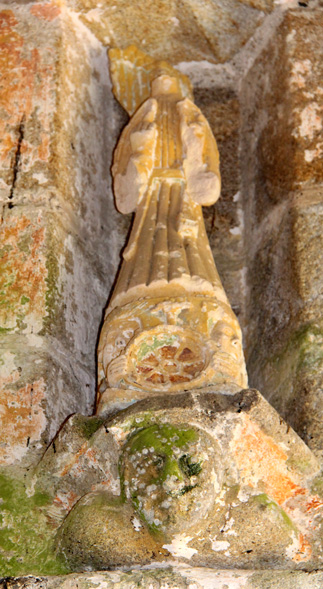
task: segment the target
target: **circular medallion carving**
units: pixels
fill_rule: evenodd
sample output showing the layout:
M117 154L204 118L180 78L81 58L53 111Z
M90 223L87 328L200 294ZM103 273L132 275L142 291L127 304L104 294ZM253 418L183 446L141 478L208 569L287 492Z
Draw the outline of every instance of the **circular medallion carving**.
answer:
M149 389L177 389L179 385L192 382L199 378L201 374L208 364L207 351L199 335L193 331L171 326L166 327L161 325L138 336L129 347L127 358L127 373L128 379L140 386Z

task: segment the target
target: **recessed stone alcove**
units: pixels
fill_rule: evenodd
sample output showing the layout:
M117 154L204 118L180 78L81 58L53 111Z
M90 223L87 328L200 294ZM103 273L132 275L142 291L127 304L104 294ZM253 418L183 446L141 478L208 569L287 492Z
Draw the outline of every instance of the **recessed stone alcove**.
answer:
M322 9L316 4L253 2L173 2L127 4L122 2L2 3L3 69L6 73L2 100L3 150L1 173L3 252L4 269L2 330L2 363L4 421L2 431L2 460L10 476L36 463L64 421L73 412L92 414L95 396L95 350L102 314L119 265L131 220L115 212L110 173L113 148L128 117L113 98L108 70L107 46L125 46L133 41L156 57L166 58L192 79L196 103L210 122L220 150L223 189L220 202L204 211L207 230L221 279L243 331L251 386L257 387L320 458L322 451L322 319L322 281L321 277L322 237ZM113 578L100 573L98 582L114 583ZM175 583L186 583L181 570ZM246 584L249 573L236 573ZM322 581L312 575L313 584Z

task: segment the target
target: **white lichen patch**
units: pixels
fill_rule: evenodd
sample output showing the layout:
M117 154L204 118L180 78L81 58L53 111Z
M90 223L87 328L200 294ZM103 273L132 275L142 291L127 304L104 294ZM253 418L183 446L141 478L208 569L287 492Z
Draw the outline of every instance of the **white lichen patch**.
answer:
M237 214L237 223L238 223L235 227L231 228L230 229L230 233L233 235L241 235L243 234L244 226L244 216L242 207L241 207L239 203L236 210Z
M15 355L9 351L7 351L2 354L0 362L1 370L1 378L4 379L11 377L12 373L16 371L17 367L15 361Z
M301 120L301 124L299 128L299 133L301 137L306 138L312 140L316 132L319 132L322 128L322 118L319 114L319 105L314 102L305 107L302 111L300 115Z
M180 22L178 18L174 16L172 17L170 17L170 21L175 25L173 26L179 26Z
M109 428L110 433L114 436L115 440L120 443L124 441L128 434L128 432L124 429L120 427L117 426L113 426Z
M100 23L101 19L102 19L102 15L101 11L97 8L93 8L95 9L90 10L87 12L85 17L88 21Z
M232 535L237 536L237 532L236 531L232 529L234 525L235 521L233 517L232 517L228 519L226 523L222 529L222 531L228 534L228 535Z
M135 531L139 532L142 526L142 525L140 521L137 517L133 517L132 520L132 524L135 530Z
M190 559L197 551L196 549L188 547L188 543L192 540L191 536L182 535L177 533L173 538L171 544L166 544L162 546L171 553L175 557L182 557Z
M33 173L33 178L37 180L39 184L43 185L44 184L48 182L48 178L45 174L41 172L42 173Z
M211 482L214 489L217 494L220 493L221 489L222 478L221 476L221 480L219 480L219 476L217 475L220 474L214 471L216 470L212 469L211 474Z
M292 71L290 80L292 85L293 84L300 88L304 88L306 85L306 76L311 70L311 64L310 60L306 59L302 61L295 61L292 66Z
M314 160L322 155L323 149L323 143L321 143L317 145L316 149L309 150L305 150L304 153L304 158L306 162L310 163Z
M225 551L230 547L230 543L227 541L222 540L224 541L213 540L211 543L212 550L216 552Z
M250 497L250 493L245 487L241 487L239 490L237 497L237 499L241 502L246 502L248 501Z

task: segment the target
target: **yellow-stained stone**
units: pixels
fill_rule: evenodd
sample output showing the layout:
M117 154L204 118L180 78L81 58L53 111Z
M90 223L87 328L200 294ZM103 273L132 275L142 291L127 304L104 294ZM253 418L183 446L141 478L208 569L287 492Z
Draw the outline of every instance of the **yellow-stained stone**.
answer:
M205 118L193 102L190 81L165 62L157 61L131 46L125 50L109 50L114 93L132 117L123 131L115 152L113 166L114 186L117 208L123 213L135 212L135 219L127 246L123 254L123 262L111 300L107 309L98 349L99 379L99 410L107 409L109 402L109 389L135 389L153 394L163 391L172 392L216 384L246 387L247 381L239 325L232 311L216 269L205 230L201 205L212 205L220 196L219 155L215 139ZM129 397L128 392L123 398L123 405ZM111 401L117 397L112 392Z
M137 0L133 3L126 0L101 0L64 0L64 4L77 13L85 24L104 45L126 48L130 40L143 50L148 49L152 57L162 57L174 63L191 60L207 60L211 62L223 62L233 57L248 40L263 21L266 14L273 10L273 0L209 0Z

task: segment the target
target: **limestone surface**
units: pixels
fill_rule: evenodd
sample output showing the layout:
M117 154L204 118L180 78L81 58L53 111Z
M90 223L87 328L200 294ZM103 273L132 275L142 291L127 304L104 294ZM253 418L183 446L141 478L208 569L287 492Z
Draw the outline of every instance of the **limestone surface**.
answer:
M166 63L155 60L132 46L124 50L110 50L113 89L118 99L133 116L123 131L114 155L113 173L116 203L121 212L135 211L135 218L115 288L107 308L98 348L99 411L108 410L111 389L111 402L115 405L117 389L126 389L123 405L129 404L130 396L135 399L137 393L157 394L163 390L168 393L216 384L241 387L247 384L239 325L231 309L219 278L207 239L200 204L209 205L218 200L220 188L219 157L216 143L207 121L192 101L190 81Z
M312 569L318 567L322 557L321 521L323 504L320 466L309 449L255 390L245 390L233 395L213 391L209 389L145 399L106 419L75 417L65 425L44 456L30 482L39 493L47 492L46 512L51 516L52 531L61 561L71 570L116 567L124 561L129 566L136 564L183 562L195 566L262 568L269 566L294 569L301 568Z
M1 250L1 383L0 562L3 575L34 574L38 577L4 579L4 588L35 587L170 587L322 587L321 570L304 571L321 567L322 485L319 463L291 430L291 425L320 458L322 454L322 298L321 294L322 111L322 10L315 1L273 3L261 0L143 2L21 2L1 4L1 119L0 190L2 199ZM218 304L196 291L188 297L180 289L167 307L157 288L150 302L130 300L110 311L101 336L97 416L69 415L76 411L91 414L95 398L95 344L102 313L118 264L131 219L115 211L110 185L111 154L128 116L112 97L106 47L126 47L134 41L155 60L168 59L194 84L194 99L216 136L221 156L222 198L203 212L211 246L227 296L243 327L251 381L286 419L286 424L257 393L242 391L244 368L239 327L226 300ZM208 129L192 107L182 110L186 142L192 127ZM130 570L42 577L119 564L121 553ZM169 228L192 239L197 227L184 223ZM131 570L131 560L154 563L155 569ZM160 224L157 251L163 251L164 229ZM132 149L142 147L140 134L134 136ZM163 326L168 325L170 342L161 337ZM164 203L175 196L166 191L161 195ZM213 384L202 388L204 372ZM191 84L187 83L186 100L191 101ZM137 274L147 277L147 263ZM131 303L134 311L132 324L128 313ZM205 491L207 477L215 483ZM123 338L114 337L120 324ZM139 401L136 409L121 410ZM154 99L161 99L158 85Z

